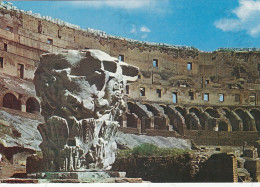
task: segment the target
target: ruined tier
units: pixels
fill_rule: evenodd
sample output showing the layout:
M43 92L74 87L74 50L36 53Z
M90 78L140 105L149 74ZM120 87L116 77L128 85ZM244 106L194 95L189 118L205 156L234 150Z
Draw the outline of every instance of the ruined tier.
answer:
M126 83L137 80L138 68L129 65L116 59L101 51L97 50L86 50L82 51L70 50L65 52L57 54L45 54L41 56L40 64L36 71L34 80L37 96L41 99L42 113L46 123L38 125L38 129L41 134L43 141L40 146L43 153L43 158L46 162L46 170L51 171L83 171L87 169L110 169L110 165L114 162L116 149L115 136L118 125L117 119L125 108L125 103L123 98Z

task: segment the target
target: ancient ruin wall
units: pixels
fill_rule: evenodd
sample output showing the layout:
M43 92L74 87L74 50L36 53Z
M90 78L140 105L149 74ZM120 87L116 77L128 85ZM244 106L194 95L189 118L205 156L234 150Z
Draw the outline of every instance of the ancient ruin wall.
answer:
M224 154L215 154L204 152L206 153L201 152L198 154L184 154L172 156L152 157L139 157L117 158L114 164L112 169L116 171L127 171L127 177L140 177L144 180L155 182L234 182L237 180L236 169L236 163L233 162L235 156Z
M140 100L161 102L166 103L172 103L172 94L177 92L177 103L196 105L258 105L259 101L259 93L258 64L260 52L221 52L205 53L193 48L186 48L160 45L156 45L114 37L109 35L69 27L63 24L54 23L48 18L43 19L31 14L2 8L0 16L0 43L1 47L0 56L4 58L4 67L0 71L14 76L18 76L18 63L25 65L24 78L32 79L35 68L39 59L39 55L45 52L56 52L65 49L83 49L88 48L99 49L115 57L122 55L127 63L140 67L141 72L139 81L130 87L129 97ZM140 87L145 88L145 95L140 97ZM204 101L204 93L209 94L209 101ZM224 101L219 101L220 94L224 95ZM7 44L7 52L4 48L4 44ZM157 66L152 62L157 60ZM190 63L191 69L187 68Z

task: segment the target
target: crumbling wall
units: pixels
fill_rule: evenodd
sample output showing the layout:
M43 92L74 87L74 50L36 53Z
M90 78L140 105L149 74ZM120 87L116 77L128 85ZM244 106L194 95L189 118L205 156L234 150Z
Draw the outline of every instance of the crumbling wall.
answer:
M117 158L111 170L118 171L126 171L126 177L134 178L140 177L144 180L154 182L187 182L191 181L190 170L191 170L190 166L191 156L187 154L183 155L180 155L172 157L139 157L121 158Z
M144 180L155 182L221 182L234 182L235 177L236 173L234 173L235 166L233 160L235 159L234 156L225 154L214 154L214 152L196 152L198 153L175 155L177 156L159 157L139 157L117 158L111 170L120 171L126 171L126 176L135 178L140 177Z
M140 67L141 72L139 81L132 86L129 95L130 97L152 101L159 101L172 103L172 92L178 92L178 99L179 103L206 105L233 105L238 103L249 105L258 105L258 100L251 102L250 95L257 94L255 84L259 82L258 71L259 52L229 52L217 51L210 53L203 52L191 47L183 47L154 44L130 40L122 38L111 36L101 31L96 31L89 29L83 30L74 25L66 23L60 20L54 20L48 17L41 17L28 12L24 13L20 11L1 9L0 23L1 21L0 34L3 37L2 44L7 43L8 47L8 51L0 54L6 60L4 70L0 69L0 72L6 72L17 77L17 62L25 63L25 77L29 79L33 79L33 73L36 65L35 62L39 60L39 55L45 52L58 52L64 49L79 49L92 48L99 49L110 54L112 56L124 55L124 60L128 63ZM144 97L139 97L139 88L142 83L147 89L148 94ZM208 102L203 101L203 95L206 88L210 98ZM189 93L192 87L194 94L194 99L189 99ZM157 88L162 90L162 97L158 97L156 93ZM219 101L219 93L224 94L225 98L223 102ZM239 94L241 98L237 102L235 99L235 94ZM153 62L154 59L158 61L158 65L154 67ZM186 68L188 63L192 64L191 69ZM7 26L13 29L6 31Z
M198 172L195 176L195 181L198 182L234 182L234 175L236 175L236 173L234 174L236 168L237 170L237 166L233 164L235 163L236 165L236 161L234 162L235 157L232 155L228 155L225 153L221 154L214 154L210 156L207 160L199 165L200 168Z

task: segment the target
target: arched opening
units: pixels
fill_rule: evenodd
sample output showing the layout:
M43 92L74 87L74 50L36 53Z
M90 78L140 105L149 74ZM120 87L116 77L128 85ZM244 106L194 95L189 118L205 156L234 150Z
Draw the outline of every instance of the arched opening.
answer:
M198 117L200 124L202 128L202 130L205 130L206 129L205 124L205 117L204 119L203 114L200 109L196 107L193 107L189 109L189 113L193 113Z
M252 109L250 112L254 118L255 120L256 127L257 131L260 131L260 111L257 109Z
M189 113L193 113L192 112L196 114L197 117L200 117L201 111L197 108L193 108L195 107L189 109Z
M176 106L175 108L179 113L180 111L181 115L185 117L186 116L186 112L185 111L182 107Z
M135 103L129 101L128 103L127 101L127 105L128 111L126 112L127 122L127 127L134 128L138 128L138 121L140 120L136 114L134 113L132 108L134 107Z
M250 127L251 123L249 118L247 114L241 109L236 109L235 112L241 119L243 122L243 131L250 131Z
M146 103L143 105L145 105L148 111L152 112L154 121L153 120L154 125L154 129L164 130L168 130L169 128L168 122L167 119L168 118L164 113L164 109L163 109L158 105L154 104L154 105Z
M188 114L186 118L186 121L187 129L192 130L201 130L200 120L199 119L195 113L192 112Z
M159 110L154 109L156 108L151 105L146 103L144 104L148 110L149 111L153 113L155 117L156 116L160 116L159 112L157 111Z
M168 113L168 107L165 105L158 105L162 108L163 108L165 114L167 115Z
M151 117L154 115L145 107L147 106L137 103L127 102L129 112L136 115L141 121L141 127L143 130L151 128L151 124L152 122ZM128 124L127 126L129 126Z
M204 111L206 112L211 116L215 118L220 118L220 116L217 110L216 110L209 108Z
M17 110L21 110L21 102L17 99L15 95L11 93L8 93L4 95L3 100L3 107L4 107Z
M40 112L40 106L39 102L34 98L32 97L28 99L26 103L26 112L31 113Z
M221 108L220 110L224 111L225 115L226 115L230 114L230 110L227 108Z
M218 131L228 131L228 124L226 122L222 121L220 121L218 125Z
M230 110L226 108L223 108L220 110L224 111L226 118L229 120L232 127L232 131L239 131L240 129L240 123L239 125L240 121L236 118L237 113L236 115L233 111L230 111Z

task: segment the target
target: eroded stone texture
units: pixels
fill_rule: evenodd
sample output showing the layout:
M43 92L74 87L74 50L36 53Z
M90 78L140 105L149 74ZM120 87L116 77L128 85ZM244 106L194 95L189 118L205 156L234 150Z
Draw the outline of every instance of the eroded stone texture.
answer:
M91 50L79 51L71 50L57 54L48 54L42 55L39 67L36 71L34 81L37 95L41 98L42 113L46 123L38 125L38 130L40 131L43 141L40 146L43 153L43 158L46 163L46 169L50 171L81 171L87 169L110 169L110 165L114 162L116 149L115 136L119 125L117 121L122 112L125 108L125 103L123 99L124 91L126 83L137 80L138 68L129 65L116 59L101 51L97 50Z

